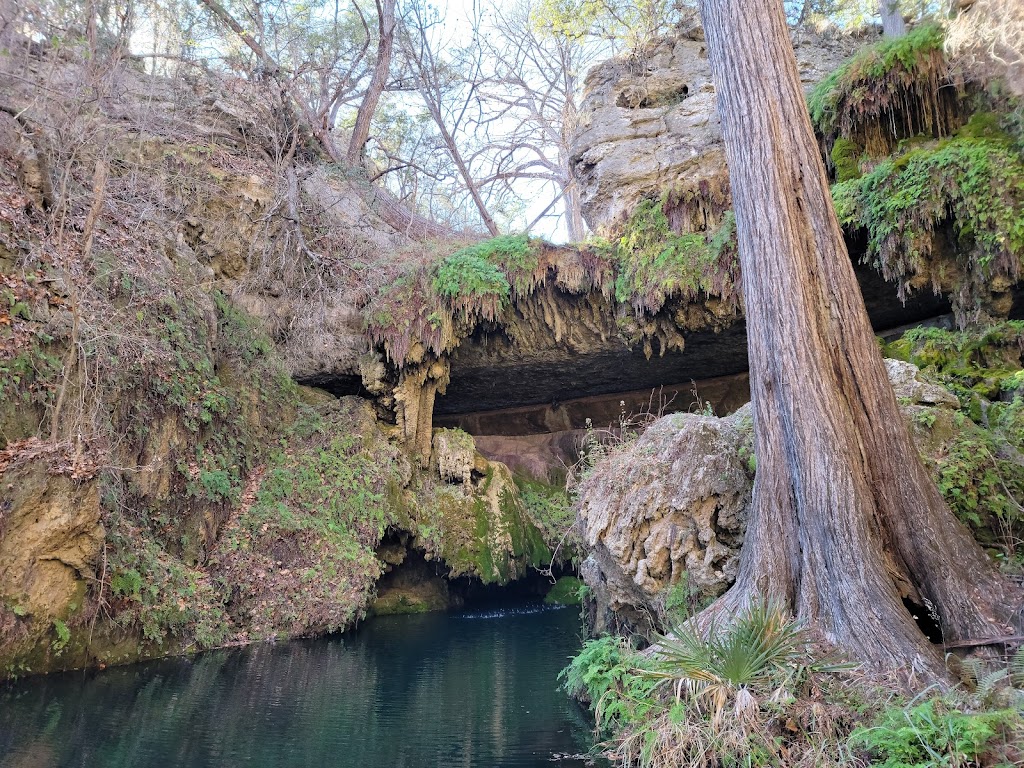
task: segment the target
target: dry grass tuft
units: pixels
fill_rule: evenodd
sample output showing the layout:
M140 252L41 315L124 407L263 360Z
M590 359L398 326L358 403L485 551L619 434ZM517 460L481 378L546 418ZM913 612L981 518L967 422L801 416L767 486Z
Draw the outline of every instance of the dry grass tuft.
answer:
M969 79L984 82L1002 76L1016 96L1024 96L1024 4L1007 0L977 0L950 24L946 36L946 50L956 67L962 70Z

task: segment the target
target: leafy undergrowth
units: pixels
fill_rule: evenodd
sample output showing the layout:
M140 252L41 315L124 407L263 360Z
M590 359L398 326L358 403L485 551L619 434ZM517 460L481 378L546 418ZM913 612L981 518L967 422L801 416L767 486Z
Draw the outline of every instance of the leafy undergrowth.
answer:
M826 154L830 153L837 137L849 140L874 157L887 155L900 139L924 134L939 137L951 134L960 124L960 102L963 96L963 86L951 78L944 52L944 31L938 23L918 26L904 37L887 39L864 49L817 85L808 98L808 105L816 130L825 137Z
M998 675L1005 701L996 706L979 694L979 686L942 696L932 690L909 702L888 690L883 682L867 678L853 666L823 661L825 645L767 602L753 605L727 625L713 624L699 630L691 623L680 626L641 655L616 636L590 640L561 675L565 689L594 709L599 733L606 738L605 745L625 766L719 768L734 766L826 767L879 765L888 768L971 768L1019 765L1024 694L1008 684L1017 680L1004 670Z
M204 318L204 302L193 302L187 293L162 292L134 314L149 341L140 358L127 361L109 384L122 393L112 417L115 424L128 424L129 445L150 463L139 472L109 471L102 473L104 524L108 532L107 561L112 621L121 626L141 629L144 640L160 644L170 637L202 649L220 644L232 633L216 587L203 567L218 527L241 499L243 485L294 412L297 391L266 336L221 294L214 294L215 329ZM110 289L114 307L126 299L122 291L131 290L132 302L159 290L159 284L123 278ZM102 591L96 598L102 602L108 599Z
M913 148L882 162L870 173L838 183L832 190L837 214L845 228L863 228L868 233L867 257L887 279L899 283L901 298L918 275L930 281L934 290L952 291L954 307L961 322L975 318L995 277L1017 281L1024 253L1024 162L1019 145L988 121L977 120L957 136L934 145ZM939 239L939 230L950 221L957 241L951 249Z
M616 264L615 297L619 303L631 305L637 315L657 313L669 298L680 298L687 302L703 296L717 296L733 307L738 307L740 290L734 218L730 211L718 229L711 233L674 234L664 210L664 201L644 201L637 206L611 251Z
M369 417L356 406L346 402L323 413L310 409L298 423L296 435L272 454L254 500L231 519L219 541L212 572L223 591L225 602L246 640L309 635L346 628L364 612L382 567L374 554L387 526L394 523L394 509L387 501L398 481L396 449L380 436Z
M524 476L516 476L515 482L528 517L538 528L557 562L578 564L583 556L583 544L582 539L576 527L576 515L572 500L565 487L561 485L553 485Z
M920 368L923 376L945 387L960 399L961 409L952 415L953 425L944 451L924 459L936 467L939 487L954 513L973 530L976 537L1012 566L1024 553L1024 417L1024 321L1007 321L956 332L935 327L914 329L885 347L885 356L910 361Z
M1015 709L965 711L950 697L933 696L904 706L889 706L878 715L873 724L859 727L851 734L849 742L852 748L865 751L871 757L871 764L880 768L969 768L973 766L1018 766L1024 754L1020 749L1020 740L1024 735L1022 713Z

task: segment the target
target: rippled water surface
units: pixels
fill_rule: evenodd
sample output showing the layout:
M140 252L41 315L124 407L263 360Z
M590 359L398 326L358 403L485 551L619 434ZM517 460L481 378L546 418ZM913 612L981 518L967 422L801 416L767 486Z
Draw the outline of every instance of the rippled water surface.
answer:
M190 660L174 659L91 673L33 678L0 690L0 767L30 768L57 766L262 766L280 768L295 766L523 768L545 766L584 766L590 732L584 714L558 690L556 675L579 645L579 619L576 610L518 609L456 615L435 614L372 619L356 632L340 637L207 653Z

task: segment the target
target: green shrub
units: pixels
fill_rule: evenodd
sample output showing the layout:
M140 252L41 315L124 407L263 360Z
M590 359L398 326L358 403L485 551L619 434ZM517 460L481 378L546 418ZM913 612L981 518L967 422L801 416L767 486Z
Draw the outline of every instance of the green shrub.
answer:
M641 674L643 660L619 637L605 636L600 638L588 640L559 676L568 694L589 703L595 713L598 730L611 732L631 723L642 721L655 707L653 692L658 682Z
M802 634L798 625L781 609L768 602L758 602L751 605L724 627L713 622L702 631L694 621L674 626L670 634L656 639L656 662L647 674L657 679L670 681L678 691L684 682L697 707L708 714L713 722L719 722L727 705L733 704L737 712L759 706L756 696L765 695L779 686L790 675L801 650Z
M857 728L850 736L850 746L867 750L873 757L872 764L884 768L967 768L981 764L981 757L997 737L1020 725L1019 714L1010 710L970 714L959 711L941 698L931 698L908 708L890 707L884 711L873 726Z

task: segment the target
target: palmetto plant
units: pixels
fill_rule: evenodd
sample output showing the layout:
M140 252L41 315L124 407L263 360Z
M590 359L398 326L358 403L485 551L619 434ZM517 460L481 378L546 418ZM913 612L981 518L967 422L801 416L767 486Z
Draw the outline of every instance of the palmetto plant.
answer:
M676 698L680 701L685 694L718 726L728 705L732 703L736 718L742 722L751 722L759 709L759 697L767 695L781 696L796 670L803 638L800 626L780 607L768 601L760 601L751 604L727 625L713 621L702 629L694 620L673 627L669 634L658 638L653 669L645 673L671 682Z

